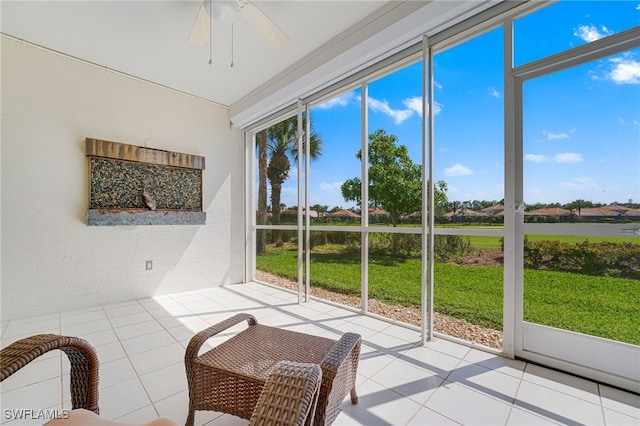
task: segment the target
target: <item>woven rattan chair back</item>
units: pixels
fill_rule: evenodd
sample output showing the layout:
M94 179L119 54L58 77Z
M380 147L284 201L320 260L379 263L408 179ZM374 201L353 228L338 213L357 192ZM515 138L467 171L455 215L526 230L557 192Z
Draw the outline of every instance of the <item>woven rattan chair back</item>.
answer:
M1 375L0 382L6 379L38 357L54 349L62 350L69 358L71 368L70 373L70 390L73 409L84 408L99 415L98 396L99 364L95 349L85 340L80 338L48 334L39 334L16 341L0 351L0 359Z
M249 426L310 426L313 422L321 382L322 372L319 364L300 363L281 361L275 367L269 376L261 393L258 402L250 420Z

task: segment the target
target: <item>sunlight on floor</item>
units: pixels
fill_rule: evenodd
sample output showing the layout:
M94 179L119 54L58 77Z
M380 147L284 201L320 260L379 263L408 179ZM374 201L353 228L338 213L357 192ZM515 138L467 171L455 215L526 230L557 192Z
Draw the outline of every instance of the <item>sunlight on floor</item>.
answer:
M169 417L182 424L186 418L188 399L183 359L185 348L193 334L238 312L250 312L263 324L334 338L347 331L359 333L363 339L357 385L360 402L353 406L346 397L335 425L379 425L472 424L510 425L573 424L605 425L640 424L640 396L528 363L508 359L440 339L420 347L418 332L317 301L298 305L296 295L277 288L253 283L188 292L2 322L2 347L32 334L49 333L83 337L96 348L100 362L100 408L102 417L132 422L147 421L158 416ZM70 409L69 368L65 355L55 351L41 357L3 382L1 390L2 424L20 425L43 424L42 419L13 419L12 409ZM196 412L196 425L247 425L247 421L225 414L213 412ZM213 338L207 344L216 345L223 338Z

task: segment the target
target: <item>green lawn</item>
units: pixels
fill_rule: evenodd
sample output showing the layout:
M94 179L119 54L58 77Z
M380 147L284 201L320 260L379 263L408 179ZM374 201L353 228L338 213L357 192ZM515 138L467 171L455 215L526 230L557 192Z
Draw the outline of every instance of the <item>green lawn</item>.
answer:
M588 276L558 272L525 270L525 320L537 323L640 345L640 283L636 280ZM434 304L436 311L454 316L484 327L502 330L503 280L503 267L464 266L436 263L435 268L435 293ZM378 255L371 255L369 267L369 297L397 304L420 307L421 260ZM343 293L360 295L360 253L323 253L313 252L311 256L311 273L312 285ZM283 248L268 250L268 255L257 257L257 269L295 280L297 279L297 251Z

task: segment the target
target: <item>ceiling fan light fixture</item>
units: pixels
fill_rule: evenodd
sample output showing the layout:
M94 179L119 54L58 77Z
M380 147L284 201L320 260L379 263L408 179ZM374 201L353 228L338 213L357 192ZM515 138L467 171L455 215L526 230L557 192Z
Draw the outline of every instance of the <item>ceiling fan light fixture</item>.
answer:
M218 20L231 22L235 21L238 14L238 3L235 1L224 1L215 0L217 1L206 2L204 3L206 12L209 16L215 20Z

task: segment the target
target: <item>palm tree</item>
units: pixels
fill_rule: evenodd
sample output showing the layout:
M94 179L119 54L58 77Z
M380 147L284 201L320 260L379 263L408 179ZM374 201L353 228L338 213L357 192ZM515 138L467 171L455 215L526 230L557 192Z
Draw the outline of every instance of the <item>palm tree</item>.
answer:
M256 142L258 149L258 173L259 177L258 194L258 201L257 224L260 225L265 225L267 216L267 188L266 184L267 178L267 145L268 133L266 129L256 134ZM256 237L256 250L257 254L266 254L266 229L258 229Z
M290 158L296 163L298 160L298 121L297 116L293 116L274 125L268 129L268 149L270 158L267 168L267 177L271 185L272 224L276 225L280 225L281 199L281 193L282 185L287 178L291 167ZM310 141L310 158L313 162L321 156L322 146L322 142L319 136L313 127L313 123L311 120L310 127L311 131L309 139ZM303 136L302 141L306 140L306 135L304 134L306 127L306 117L303 115ZM277 243L281 243L279 232L275 231L274 239Z

